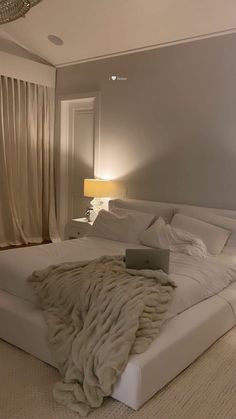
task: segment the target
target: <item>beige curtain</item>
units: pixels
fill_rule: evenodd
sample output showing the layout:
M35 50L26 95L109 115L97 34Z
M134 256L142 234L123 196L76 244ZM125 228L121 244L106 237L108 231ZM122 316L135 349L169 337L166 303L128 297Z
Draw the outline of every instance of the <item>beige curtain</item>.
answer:
M55 198L53 157L54 145L54 89L6 77L0 75L0 246L15 245L27 243L38 243L49 239L53 240L58 238L55 213Z

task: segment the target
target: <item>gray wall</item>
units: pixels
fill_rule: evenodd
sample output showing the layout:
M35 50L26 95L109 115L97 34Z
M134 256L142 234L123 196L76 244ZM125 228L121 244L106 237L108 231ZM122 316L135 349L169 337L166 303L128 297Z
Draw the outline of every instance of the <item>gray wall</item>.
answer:
M105 175L125 180L128 188L128 197L133 198L156 200L236 209L236 35L226 35L219 37L133 54L61 68L57 75L57 95L65 95L93 91L101 91L100 168L96 174L101 177ZM128 81L109 82L110 74L115 74L128 77Z

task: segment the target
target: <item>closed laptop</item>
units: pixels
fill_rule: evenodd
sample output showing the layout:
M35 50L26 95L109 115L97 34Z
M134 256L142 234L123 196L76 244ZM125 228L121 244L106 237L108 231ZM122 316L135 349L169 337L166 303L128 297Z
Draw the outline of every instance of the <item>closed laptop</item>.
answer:
M165 273L169 274L169 265L170 251L167 249L161 249L157 248L153 249L147 248L149 249L126 249L126 256L125 260L126 264L126 268L131 269L148 269L155 270L162 269Z

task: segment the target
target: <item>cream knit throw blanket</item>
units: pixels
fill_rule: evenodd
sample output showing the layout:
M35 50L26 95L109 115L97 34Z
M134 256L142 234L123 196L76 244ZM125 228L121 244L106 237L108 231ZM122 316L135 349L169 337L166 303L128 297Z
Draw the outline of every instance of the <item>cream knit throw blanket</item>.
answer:
M40 306L43 310L48 327L49 339L49 344L63 379L54 386L54 396L56 400L83 416L87 416L90 410L101 405L105 396L111 395L114 384L123 371L131 354L140 353L146 350L150 344L157 336L164 319L175 285L163 271L129 271L125 268L122 256L111 257L105 256L98 259L83 262L67 263L49 267L45 270L34 272L28 280L37 296Z

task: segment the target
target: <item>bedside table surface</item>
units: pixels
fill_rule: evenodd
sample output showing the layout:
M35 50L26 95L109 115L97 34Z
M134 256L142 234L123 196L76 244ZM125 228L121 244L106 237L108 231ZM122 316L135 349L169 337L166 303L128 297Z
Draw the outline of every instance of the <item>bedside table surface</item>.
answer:
M88 221L87 218L83 217L85 218L73 218L72 220L73 222L82 223L88 224L92 225L92 222Z

